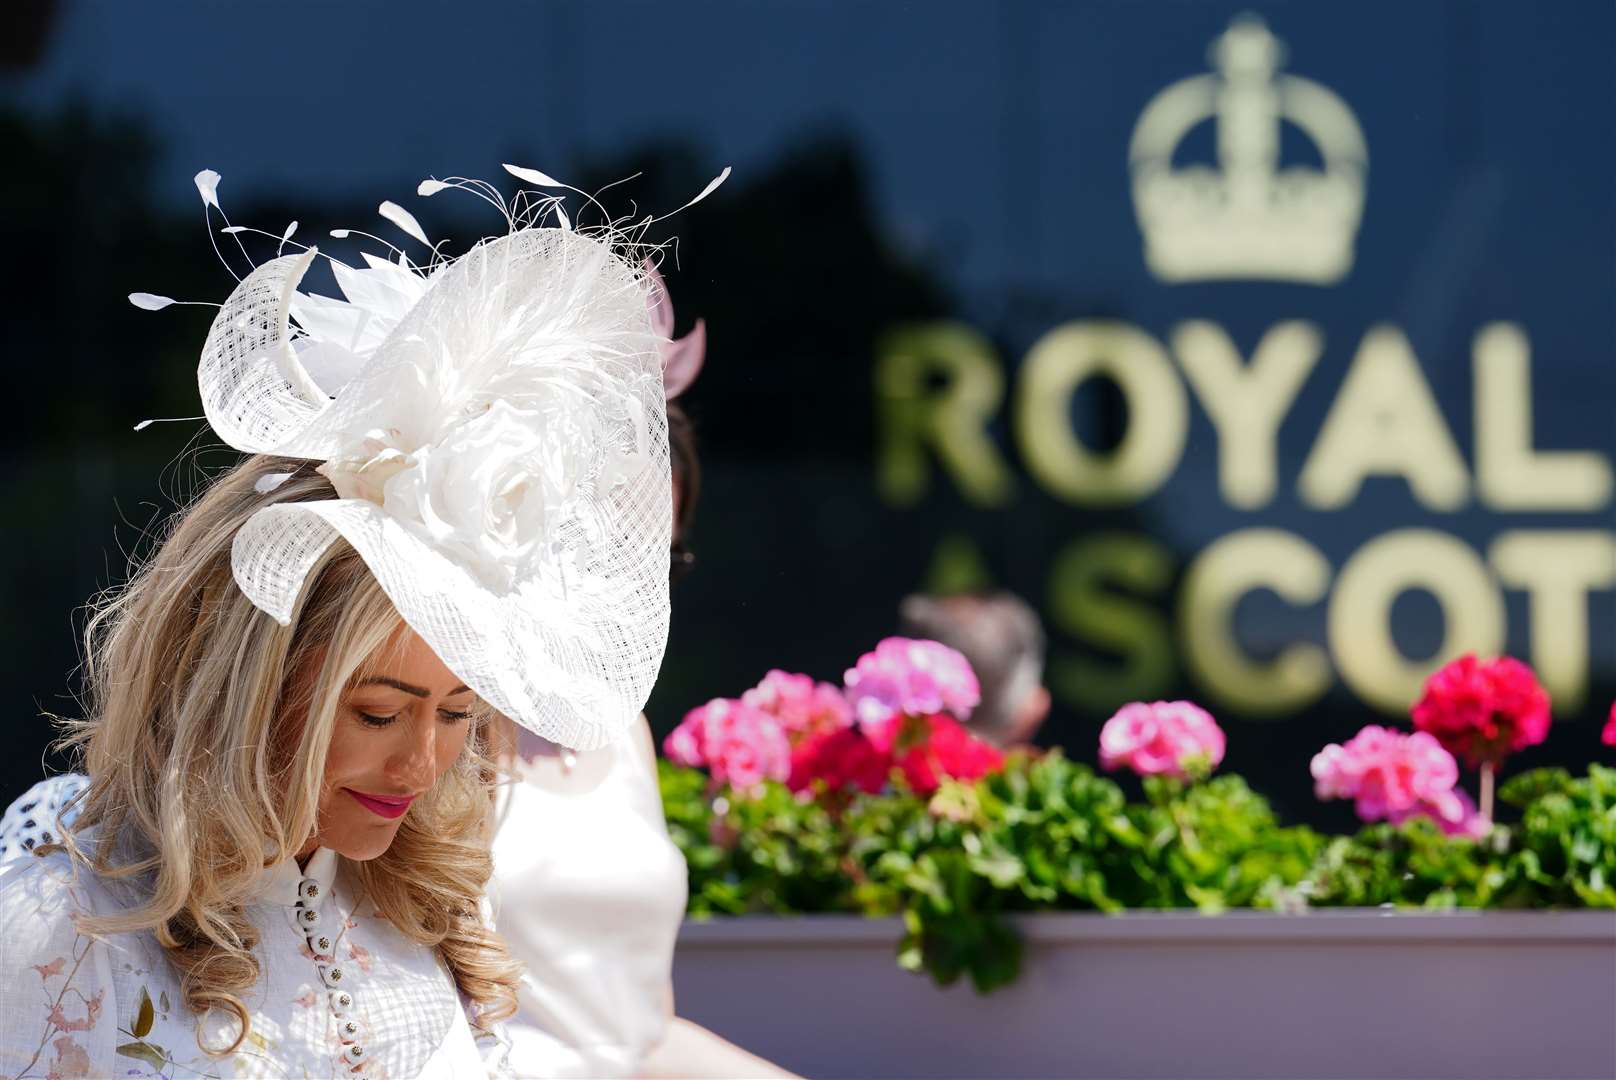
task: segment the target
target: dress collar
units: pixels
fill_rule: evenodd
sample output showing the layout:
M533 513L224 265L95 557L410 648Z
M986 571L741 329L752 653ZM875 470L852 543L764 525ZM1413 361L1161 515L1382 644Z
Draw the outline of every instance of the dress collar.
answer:
M306 880L313 880L320 884L324 893L328 895L336 877L337 855L332 849L320 848L313 853L304 869L300 870L295 858L289 858L262 871L256 891L258 902L290 907L296 905L300 899L299 884Z

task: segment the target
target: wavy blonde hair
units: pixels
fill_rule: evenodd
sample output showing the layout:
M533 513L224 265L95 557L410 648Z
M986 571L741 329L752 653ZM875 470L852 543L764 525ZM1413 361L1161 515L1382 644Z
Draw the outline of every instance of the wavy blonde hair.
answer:
M66 747L80 754L91 782L65 846L76 861L106 879L129 879L139 888L138 903L120 912L81 920L81 929L96 935L152 930L178 974L187 1005L199 1015L220 1008L240 1021L235 1042L209 1053L231 1054L247 1035L251 1021L240 995L258 980L257 934L244 913L262 868L294 856L315 832L324 763L342 690L402 624L396 611L353 549L339 539L313 569L288 628L256 609L234 583L230 561L233 536L254 512L271 503L334 498L336 493L311 463L256 455L216 480L176 521L152 558L127 583L95 604L85 632L86 719L67 723ZM489 835L493 773L486 751L495 714L476 715L466 752L426 795L415 801L387 852L372 861L348 864L381 915L412 941L437 951L484 1024L515 1012L519 968L480 916L479 903L492 872ZM278 472L291 476L267 494L257 490L262 479Z

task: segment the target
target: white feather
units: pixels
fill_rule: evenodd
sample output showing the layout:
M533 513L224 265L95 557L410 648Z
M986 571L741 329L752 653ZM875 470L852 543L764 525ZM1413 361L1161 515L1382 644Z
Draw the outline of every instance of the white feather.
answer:
M702 201L726 181L730 175L732 170L730 166L725 166L719 175L709 182L702 192L681 207L676 213L680 212Z
M205 205L220 208L217 196L217 187L222 178L218 172L210 169L205 169L198 172L193 179Z
M417 189L418 196L429 197L453 186L434 179L427 179L420 182Z
M541 187L566 187L562 183L535 169L521 167L510 164L504 164L503 168L509 173L517 178Z
M207 419L206 416L192 417L154 418L141 421L133 427L136 432L142 431L153 424L161 422L175 422L198 421Z
M380 214L410 236L418 240L424 245L431 247L431 244L416 218L408 211L392 201L383 201L377 209Z
M254 490L260 494L267 494L276 490L295 474L287 472L279 472L275 473L268 473L258 477L254 484Z
M294 234L298 228L299 222L294 219L287 227L283 233L281 239L282 244L288 241Z
M149 311L158 311L177 302L171 298L155 294L140 292L128 294L129 301L138 308Z

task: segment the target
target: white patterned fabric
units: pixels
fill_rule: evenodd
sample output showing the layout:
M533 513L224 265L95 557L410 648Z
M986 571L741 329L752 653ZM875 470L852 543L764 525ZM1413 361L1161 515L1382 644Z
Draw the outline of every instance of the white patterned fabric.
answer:
M642 723L604 748L568 756L527 735L519 748L521 782L501 789L490 892L497 929L515 957L526 965L518 1016L507 1023L512 1069L519 1075L602 1080L633 1076L644 1058L665 1036L672 1009L671 965L675 941L685 908L687 881L685 862L666 832L648 733Z
M79 773L68 773L46 778L38 782L12 803L0 817L0 862L30 855L35 847L60 841L63 835L63 826L75 816L68 804L89 785L87 778Z
M178 980L151 932L124 934L93 942L76 931L75 912L114 913L123 887L74 870L64 852L8 862L0 871L0 1077L476 1077L505 1074L505 1043L495 1035L475 1036L452 979L433 952L408 941L356 895L352 879L335 853L321 848L301 871L291 860L264 871L248 915L259 934L260 981L243 998L253 1019L242 1048L220 1058L207 1054L199 1044L228 1045L235 1037L236 1020L213 1014L199 1019L184 1007Z
M339 534L356 549L407 623L482 698L527 729L571 748L597 748L635 720L660 666L667 635L671 494L661 346L651 320L652 286L609 241L562 227L522 227L425 268L367 256L365 268L332 265L345 300L296 291L317 252L273 258L246 276L222 306L206 340L197 375L206 417L220 437L241 451L318 460L339 498L265 506L237 533L231 559L236 580L255 605L289 626L311 567Z

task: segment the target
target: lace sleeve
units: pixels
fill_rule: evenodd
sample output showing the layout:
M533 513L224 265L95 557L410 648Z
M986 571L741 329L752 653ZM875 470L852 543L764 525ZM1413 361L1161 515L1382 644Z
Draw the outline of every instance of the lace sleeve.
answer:
M69 805L88 785L88 778L79 773L69 773L47 778L37 783L10 805L0 817L0 863L27 855L38 845L60 841L64 825L70 823L77 809L76 805Z
M73 883L65 855L12 861L0 869L0 1076L11 1079L110 1075L115 1066L117 1011L106 945L79 934L72 916L87 907L82 890Z

